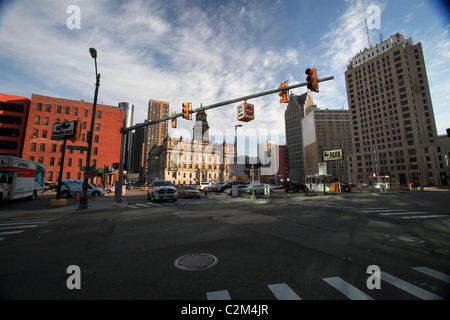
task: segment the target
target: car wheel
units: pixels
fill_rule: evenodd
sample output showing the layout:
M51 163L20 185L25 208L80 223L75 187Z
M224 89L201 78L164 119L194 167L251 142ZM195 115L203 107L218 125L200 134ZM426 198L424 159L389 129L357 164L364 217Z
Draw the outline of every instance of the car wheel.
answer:
M92 194L92 195L94 198L100 195L101 194L97 191L94 191Z
M157 201L152 193L152 202L154 203L158 202Z
M66 190L61 192L61 196L64 198L69 198L70 196L70 192Z

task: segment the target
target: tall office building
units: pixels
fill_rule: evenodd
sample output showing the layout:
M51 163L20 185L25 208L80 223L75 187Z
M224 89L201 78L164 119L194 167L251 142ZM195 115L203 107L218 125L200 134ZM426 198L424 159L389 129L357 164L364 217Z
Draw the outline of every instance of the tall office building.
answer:
M329 182L342 182L346 183L348 181L347 158L352 152L352 143L350 131L350 123L348 110L342 109L320 109L313 105L305 109L305 116L302 121L305 175L318 175L318 164L321 162L327 162L327 173L330 175ZM335 155L332 157L325 157L324 154L331 154Z
M289 170L289 179L292 181L305 182L305 171L304 162L303 143L302 120L305 116L305 109L315 104L309 91L307 93L300 95L291 94L289 100L285 113L285 121L286 143L288 148Z
M147 142L146 140L147 148L147 153L153 145L162 145L162 141L168 134L168 128L167 121L155 124L148 127L147 134ZM148 107L148 121L152 121L169 116L169 102L166 102L154 100L150 100Z
M439 158L437 133L421 42L413 45L412 38L406 39L398 33L386 40L357 54L351 61L345 73L348 103L350 112L353 150L350 167L350 175L355 183L363 182L373 184L373 175L389 175L391 183L403 185L411 183L418 185L440 185L440 171L446 172Z
M161 146L165 137L168 136L168 121L164 121L156 124L145 127L145 141L144 164L148 164L148 154L153 147L154 146ZM148 106L148 121L152 121L169 116L169 102L154 100L150 99ZM149 172L147 166L145 169L145 175L148 179Z

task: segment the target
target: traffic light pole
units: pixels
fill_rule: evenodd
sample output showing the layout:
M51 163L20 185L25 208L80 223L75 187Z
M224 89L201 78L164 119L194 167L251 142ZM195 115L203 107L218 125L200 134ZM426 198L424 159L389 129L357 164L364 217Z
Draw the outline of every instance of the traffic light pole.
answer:
M307 86L309 82L304 82L297 84L293 85L266 91L242 97L225 101L207 106L202 106L199 108L190 111L191 114L235 103L268 95L301 87ZM180 117L182 117L184 113L175 113L170 116L135 125L130 127L125 127L125 121L123 122L123 126L121 130L122 138L122 144L128 132L148 126ZM119 178L116 183L116 187L115 192L116 202L121 203L122 199L123 169L123 153L124 151L122 147L121 150L119 168ZM334 76L323 78L317 80L318 83L333 80ZM120 192L118 193L118 189Z

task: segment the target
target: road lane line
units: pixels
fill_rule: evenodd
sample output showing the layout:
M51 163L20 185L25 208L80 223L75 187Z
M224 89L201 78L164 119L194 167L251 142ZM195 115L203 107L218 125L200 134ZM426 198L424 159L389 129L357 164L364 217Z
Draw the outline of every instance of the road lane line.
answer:
M414 267L413 270L417 271L432 277L443 281L447 283L450 283L450 275L445 274L435 270L425 267Z
M210 300L231 300L231 298L227 290L223 290L221 291L207 292L207 299Z
M423 300L445 300L439 296L429 292L421 288L401 279L391 275L385 272L381 271L381 280L385 281L408 293L417 297Z
M323 278L323 280L333 287L339 291L347 297L352 300L374 300L373 298L363 292L347 282L339 277L332 277L328 278Z

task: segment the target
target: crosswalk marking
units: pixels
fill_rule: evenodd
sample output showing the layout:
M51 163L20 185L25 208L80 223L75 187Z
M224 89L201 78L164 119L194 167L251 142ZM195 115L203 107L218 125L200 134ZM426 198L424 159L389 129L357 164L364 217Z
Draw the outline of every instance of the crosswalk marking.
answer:
M339 277L330 277L328 278L323 278L323 280L342 293L347 297L352 300L374 300L373 298L363 292L347 282Z
M226 290L223 290L221 291L208 292L207 295L207 299L210 300L231 300L231 298L228 291Z
M406 211L400 212L395 211L391 212L383 212L378 214L386 216L387 215L407 215L422 214L427 213L422 211L410 212L404 212Z
M33 225L12 225L5 227L3 226L2 228L0 225L0 230L11 229L26 228L30 228L38 226L37 224Z
M399 289L417 297L423 300L443 300L443 298L422 288L385 272L381 271L380 277L382 281L384 281ZM364 292L338 276L326 277L321 279L332 287L351 300L374 300L374 298ZM267 286L270 290L277 300L302 300L298 294L286 283L268 284ZM450 284L450 275L445 274L435 270L425 267L415 267L411 269L445 282ZM206 296L208 300L232 300L228 290L222 290L207 292Z
M9 220L10 219L0 221L0 237L0 241L7 239L7 238L2 236L12 235L21 233L27 229L37 227L42 224L58 219L53 217L50 218L42 217L35 218L31 217L25 217L23 218L16 218ZM20 228L22 230L16 230Z
M446 217L450 217L447 215L422 215L420 216L416 216L400 217L403 219L411 219L418 218L422 219L431 218Z
M414 267L413 270L417 271L432 277L443 281L447 283L450 283L450 275L445 274L435 270L425 267Z
M381 280L385 281L408 293L413 295L423 300L443 300L443 298L439 296L429 292L421 288L385 272L381 271Z
M279 284L274 284L268 285L269 288L278 300L303 300L285 283L281 283Z
M21 230L17 231L14 231L0 232L0 235L4 235L15 234L23 232L25 230Z

